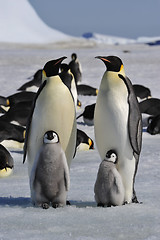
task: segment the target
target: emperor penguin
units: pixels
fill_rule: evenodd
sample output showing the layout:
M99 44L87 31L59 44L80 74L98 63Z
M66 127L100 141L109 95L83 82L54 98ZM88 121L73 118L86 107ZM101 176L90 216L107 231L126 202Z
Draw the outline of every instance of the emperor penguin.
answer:
M106 154L105 158L104 159L101 163L99 167L99 168L96 181L94 188L95 195L95 199L97 203L97 206L105 206L109 207L113 205L114 206L119 206L124 204L124 188L121 176L116 168L116 163L118 162L118 158L117 153L113 150L109 150Z
M76 53L72 53L71 58L71 62L70 60L69 66L71 70L72 74L73 73L75 80L76 84L79 84L81 82L82 78L82 70L81 65L77 57L77 54Z
M139 160L139 156L141 151L142 133L142 123L141 114L139 108L138 102L134 92L132 84L128 77L125 74L125 73L122 61L119 57L115 56L109 56L107 57L99 56L95 57L103 61L107 69L104 74L101 82L97 98L95 109L94 119L95 139L98 150L102 160L104 159L106 152L113 148L117 153L118 157L117 168L122 178L123 183L125 191L125 202L128 203L134 202L138 202L134 188L134 184Z
M73 96L75 104L76 109L77 107L77 90L74 77L70 70L69 65L64 63L60 65L62 66L60 67L61 71L59 74L59 75L63 82L69 89L71 93Z
M63 57L58 59L49 61L45 65L43 69L43 83L39 89L36 96L31 112L26 129L26 134L24 148L24 155L23 162L24 162L27 154L28 166L28 171L29 177L35 160L37 151L39 150L41 145L43 141L43 137L46 131L50 129L54 130L58 134L61 144L62 148L66 155L67 161L69 168L72 160L75 154L76 144L76 122L74 101L67 86L64 84L58 74L61 62L67 57Z
M30 183L31 191L31 195L32 201L35 206L40 206L45 209L49 208L51 202L53 208L65 206L66 204L67 191L69 190L70 181L69 170L65 154L63 150L59 141L59 137L55 131L49 130L44 134L43 143L39 150L38 150L35 162L34 162L31 174Z
M14 164L13 159L11 155L7 149L2 145L0 143L0 178L4 177L8 177L12 173Z
M38 89L42 83L42 69L38 69L40 70L37 70L33 77L31 77L32 79L24 84L18 89L16 90L21 91L30 91L37 92Z

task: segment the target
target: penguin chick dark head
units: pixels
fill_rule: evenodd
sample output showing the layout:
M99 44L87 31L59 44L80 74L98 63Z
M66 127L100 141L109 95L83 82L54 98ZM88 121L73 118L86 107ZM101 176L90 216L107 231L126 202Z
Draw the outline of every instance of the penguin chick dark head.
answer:
M57 133L51 130L49 131L47 131L44 135L44 139L43 137L44 144L57 143L59 142L59 137Z
M94 57L100 59L103 61L107 68L107 71L119 72L123 67L123 65L122 61L119 57L115 56L107 56L109 57L101 56L96 56L98 57Z
M68 64L63 63L63 64L60 65L61 72L64 71L64 72L68 72L68 71L70 68Z
M113 162L115 165L117 162L118 158L117 154L115 150L110 150L106 153L105 160L108 161Z
M48 61L45 65L43 69L43 75L47 77L55 76L58 75L60 66L62 61L68 57L63 56L65 57L58 58L60 59L52 60Z

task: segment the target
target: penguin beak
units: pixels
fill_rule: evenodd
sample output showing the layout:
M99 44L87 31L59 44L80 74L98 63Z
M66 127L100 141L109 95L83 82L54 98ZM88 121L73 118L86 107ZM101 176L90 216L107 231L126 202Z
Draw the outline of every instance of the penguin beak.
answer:
M94 57L103 61L103 62L107 62L111 63L109 60L104 57L100 56L96 56L98 57Z
M57 64L62 62L62 61L68 57L64 56L64 57L58 59L57 62L56 61L54 65L58 65Z

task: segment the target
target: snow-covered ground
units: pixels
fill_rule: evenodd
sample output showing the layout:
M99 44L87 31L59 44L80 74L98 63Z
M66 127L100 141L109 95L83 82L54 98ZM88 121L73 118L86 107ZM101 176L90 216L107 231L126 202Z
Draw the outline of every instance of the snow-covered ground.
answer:
M132 240L160 240L160 183L160 135L152 136L145 132L143 134L143 144L136 181L136 190L138 199L143 204L131 204L119 207L103 208L97 208L94 198L94 185L98 169L100 163L100 159L97 149L84 152L78 152L72 163L70 172L71 182L71 186L68 195L71 205L63 208L56 209L50 208L47 210L33 207L30 201L30 195L27 168L27 163L22 164L22 158L23 154L21 150L11 151L15 165L13 173L10 177L6 178L0 179L0 240L22 239L26 240L30 239L34 240L47 239L68 239L83 240L100 239L113 240L117 239ZM126 73L133 83L143 84L151 89L152 96L156 97L160 97L160 80L159 76L160 52L160 47L156 46L152 47L145 45L133 45L105 46L101 45L95 48L81 48L73 49L71 46L67 49L60 45L58 49L48 47L42 48L20 47L0 45L0 95L7 96L16 92L16 89L26 82L28 77L35 73L36 70L43 67L46 61L63 56L69 57L64 61L69 63L71 52L77 53L83 69L83 82L92 86L99 87L100 81L105 69L104 63L94 58L96 55L118 55L123 61ZM78 121L77 127L85 131L94 141L94 128L83 124L81 117ZM96 97L80 96L79 98L83 104L81 110L78 110L77 115L81 113L86 105L96 102Z

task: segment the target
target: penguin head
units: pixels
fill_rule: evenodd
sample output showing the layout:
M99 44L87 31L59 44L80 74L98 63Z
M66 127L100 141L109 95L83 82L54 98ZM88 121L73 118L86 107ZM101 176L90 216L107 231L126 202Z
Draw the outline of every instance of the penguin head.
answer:
M109 57L102 56L98 56L94 58L101 59L103 61L107 69L107 71L120 72L122 70L123 66L122 60L118 57L116 56L107 56Z
M7 171L8 168L12 169L14 165L13 159L12 157L5 147L2 146L4 145L0 145L0 170L6 169L5 170Z
M59 137L57 133L51 130L49 131L47 131L44 135L44 136L43 140L44 144L49 144L52 143L50 144L57 143L59 142Z
M63 56L65 57L58 58L60 59L52 60L48 61L44 66L42 75L43 80L47 78L48 77L54 76L58 75L60 66L62 61L68 57Z
M77 58L77 54L76 53L72 53L71 58L71 59L75 61Z
M105 159L106 161L113 162L115 165L117 162L118 158L117 154L115 150L109 150L106 154Z
M64 71L64 72L68 72L69 68L70 69L68 64L63 63L63 64L60 65L61 72Z

